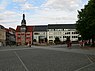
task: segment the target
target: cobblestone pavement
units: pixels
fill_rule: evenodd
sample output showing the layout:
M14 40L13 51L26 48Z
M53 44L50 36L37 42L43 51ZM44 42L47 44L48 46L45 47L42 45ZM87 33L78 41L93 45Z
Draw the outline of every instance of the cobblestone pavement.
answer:
M76 45L71 48L73 49L69 49L64 46L60 45L56 46L41 47L41 46L39 47L33 46L30 48L29 46L28 48L24 47L17 48L16 46L12 49L0 49L0 71L95 71L95 56L93 52L91 55L91 51L88 50L86 51L78 48L78 49L75 48L79 46L76 46ZM87 53L83 53L83 51L85 52ZM63 47L65 48L62 48Z

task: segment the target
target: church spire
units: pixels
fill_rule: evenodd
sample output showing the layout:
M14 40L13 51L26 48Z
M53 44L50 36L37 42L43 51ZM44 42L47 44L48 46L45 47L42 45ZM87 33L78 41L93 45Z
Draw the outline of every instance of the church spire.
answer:
M22 25L26 26L24 25L26 25L25 14L23 14L23 18L21 24Z
M23 20L25 20L25 14L23 14Z

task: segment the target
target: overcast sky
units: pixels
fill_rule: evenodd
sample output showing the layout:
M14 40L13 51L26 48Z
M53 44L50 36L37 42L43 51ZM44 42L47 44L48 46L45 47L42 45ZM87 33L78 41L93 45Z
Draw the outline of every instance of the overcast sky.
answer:
M21 25L22 15L24 13L26 15L27 25L40 25L55 24L74 24L76 22L77 18L77 10L79 10L84 7L84 5L88 3L88 0L0 0L0 24L7 28L10 27L14 28L15 29L17 25Z

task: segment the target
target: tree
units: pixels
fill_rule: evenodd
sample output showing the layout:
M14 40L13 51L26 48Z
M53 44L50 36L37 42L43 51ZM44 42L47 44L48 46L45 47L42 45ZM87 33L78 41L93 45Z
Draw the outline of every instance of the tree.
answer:
M47 42L47 38L45 38L45 42Z
M85 8L80 10L82 11L78 11L78 21L76 23L76 28L82 37L83 40L87 40L92 39L92 43L94 44L95 36L95 0L89 0L88 4L83 7Z
M33 42L37 42L36 38L35 40L34 38Z
M60 41L59 37L56 37L54 41L55 44L59 44L60 42Z

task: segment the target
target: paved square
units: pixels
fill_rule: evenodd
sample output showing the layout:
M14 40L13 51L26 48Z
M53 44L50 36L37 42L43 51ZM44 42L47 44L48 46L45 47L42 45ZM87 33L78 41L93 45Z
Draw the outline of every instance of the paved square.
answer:
M89 59L87 54L76 53L68 52L54 50L38 48L32 48L32 47L28 49L12 50L0 51L0 71L95 71L95 63L90 61L90 59ZM56 49L55 47L54 49Z

